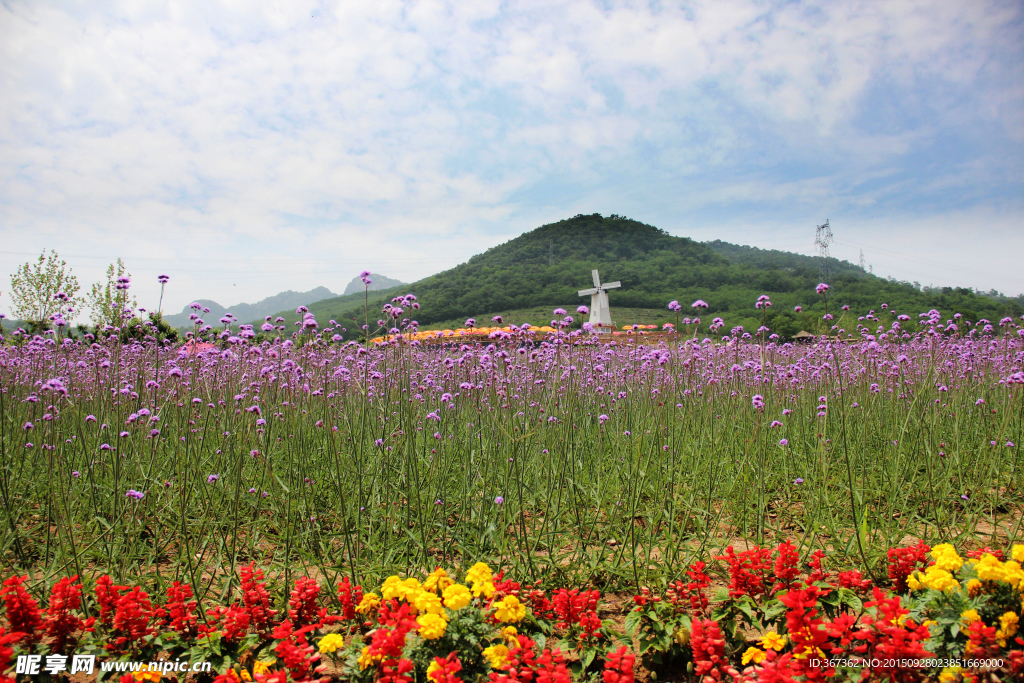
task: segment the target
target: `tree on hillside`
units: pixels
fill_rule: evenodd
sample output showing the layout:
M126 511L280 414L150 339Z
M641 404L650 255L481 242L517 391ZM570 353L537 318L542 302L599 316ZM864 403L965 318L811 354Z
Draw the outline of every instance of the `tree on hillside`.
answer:
M137 306L137 302L134 297L128 294L128 287L117 287L131 278L122 259L118 258L116 262L109 265L106 274L106 282L94 283L91 287L90 292L86 299L91 310L90 319L92 323L98 327L108 324L114 326L119 326L123 320L125 308L130 308L134 310Z
M77 279L72 273L71 268L52 249L48 257L44 249L35 264L25 262L11 277L12 317L26 321L36 331L47 329L51 326L53 317L59 313L66 314L69 323L79 305L76 296L80 288Z

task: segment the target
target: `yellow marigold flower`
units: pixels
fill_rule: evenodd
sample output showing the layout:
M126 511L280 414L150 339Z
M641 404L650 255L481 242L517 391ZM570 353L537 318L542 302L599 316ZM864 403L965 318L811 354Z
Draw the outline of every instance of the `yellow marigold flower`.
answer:
M465 578L467 582L477 583L488 582L492 581L493 575L489 567L484 563L478 562L467 572Z
M508 644L514 647L518 645L518 642L516 637L518 633L516 627L510 625L501 629L501 635L503 640Z
M752 662L759 665L765 658L765 652L755 647L748 647L742 656L742 664L746 665Z
M420 626L419 631L420 635L426 640L434 640L441 637L445 633L447 626L447 621L439 615L427 613L422 615L417 618L417 622Z
M985 554L980 559L975 561L973 566L979 578L984 581L1007 581L1007 573L1003 563L999 561L996 557L990 554Z
M967 591L970 597L976 597L982 592L983 586L982 582L977 579L970 579L966 584Z
M439 567L432 571L422 585L424 589L432 592L442 591L446 588L454 583L443 568Z
M361 671L378 662L383 660L383 655L370 656L369 646L367 646L362 649L360 657L358 659L358 664Z
M915 591L920 590L924 588L918 578L919 572L915 571L910 574L907 579L907 583L908 587Z
M503 668L504 664L508 657L509 651L508 647L502 644L495 644L483 650L483 655L487 660L492 669L499 670Z
M428 613L442 615L443 609L441 599L436 593L421 590L414 596L410 596L410 602L419 613Z
M925 620L922 625L930 629L930 627L937 624L938 623L934 620L928 619L930 620Z
M1011 555L1013 560L1019 563L1024 563L1024 545L1016 544L1012 546Z
M778 651L780 651L784 648L788 641L788 637L780 635L773 631L765 633L758 642L763 648Z
M495 605L494 617L499 621L505 623L516 623L522 620L526 615L526 610L525 606L521 604L517 597L512 595L508 595Z
M947 571L954 571L959 570L962 566L964 561L956 552L954 547L951 544L945 543L932 547L931 554L936 566L940 569Z
M923 577L919 578L920 584L928 588L945 592L959 588L959 584L953 577L951 573L932 564L927 570Z
M1013 636L1017 633L1019 624L1019 617L1013 612L1005 612L999 619L999 628L995 635L1001 646L1005 647L1007 639Z
M264 674L270 672L270 666L276 662L276 659L267 662L260 660L256 660L253 665L253 674Z
M381 589L383 599L388 600L397 598L401 599L404 595L404 591L401 584L401 579L397 576L390 576L385 581Z
M464 585L458 584L452 584L443 590L444 605L450 609L457 610L464 608L471 602L472 598L470 591Z
M1004 570L1006 575L1005 580L1015 588L1020 589L1023 582L1024 584L1024 573L1019 562L1011 560L1004 563Z
M474 597L478 597L491 598L495 592L495 588L492 582L488 580L489 581L474 582L472 585L472 593Z
M332 653L344 646L344 637L337 633L332 633L324 636L320 641L318 645L318 649L321 654L328 653Z
M378 607L380 603L380 598L374 593L368 593L364 595L359 604L355 609L356 612L362 614L366 614L372 611Z
M132 673L134 680L139 682L148 681L156 682L160 680L161 676L161 672L158 670L153 670L146 669Z
M959 679L962 668L954 666L945 668L940 674L939 679L940 683L954 683Z
M970 624L980 620L980 615L976 610L972 609L968 609L961 614L961 621L966 625L970 625Z

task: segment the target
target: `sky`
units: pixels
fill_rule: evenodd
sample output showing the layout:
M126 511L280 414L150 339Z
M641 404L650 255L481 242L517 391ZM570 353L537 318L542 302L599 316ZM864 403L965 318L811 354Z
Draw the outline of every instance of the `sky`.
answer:
M156 307L159 274L171 276L162 306L174 313L198 297L229 305L323 285L338 293L363 268L411 283L542 225L583 213L621 214L683 236L814 254L815 226L828 219L834 235L831 255L868 265L876 274L928 285L965 286L1017 295L1024 286L1024 5L1004 1L774 2L722 0L677 3L549 0L447 2L378 0L337 2L204 0L200 2L0 1L0 312L10 312L9 276L19 265L55 248L87 290L118 256L126 261L140 306Z

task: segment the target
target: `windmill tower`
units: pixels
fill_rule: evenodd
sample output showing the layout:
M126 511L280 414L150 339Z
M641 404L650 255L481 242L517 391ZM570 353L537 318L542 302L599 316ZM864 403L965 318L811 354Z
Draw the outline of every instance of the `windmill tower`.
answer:
M589 321L596 329L613 327L613 323L610 317L610 310L608 294L608 289L620 288L621 284L619 281L608 283L602 285L599 278L598 270L594 269L592 273L594 288L578 291L580 296L591 296L590 317Z
M833 238L828 218L824 224L816 226L815 245L817 249L819 260L819 269L822 282L828 283L830 278L829 265L829 247Z

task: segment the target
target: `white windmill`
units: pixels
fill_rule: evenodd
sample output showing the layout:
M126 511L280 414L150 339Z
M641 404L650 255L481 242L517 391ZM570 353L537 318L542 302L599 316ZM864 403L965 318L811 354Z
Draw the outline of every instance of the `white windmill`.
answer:
M610 317L610 310L608 294L608 289L620 288L621 284L619 281L608 283L602 285L599 278L598 270L594 269L592 273L594 288L579 291L580 296L591 295L590 317L589 322L596 328L611 328L613 324Z

